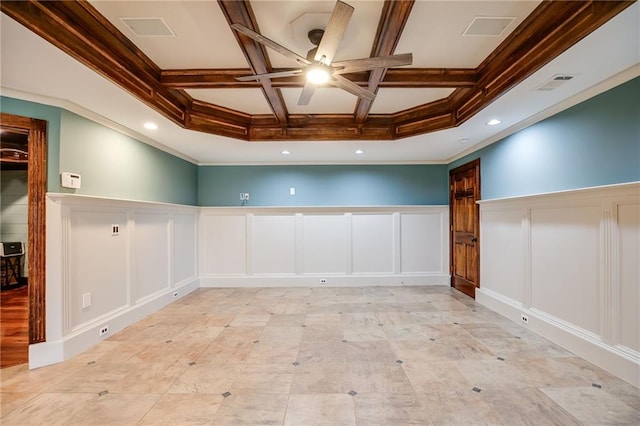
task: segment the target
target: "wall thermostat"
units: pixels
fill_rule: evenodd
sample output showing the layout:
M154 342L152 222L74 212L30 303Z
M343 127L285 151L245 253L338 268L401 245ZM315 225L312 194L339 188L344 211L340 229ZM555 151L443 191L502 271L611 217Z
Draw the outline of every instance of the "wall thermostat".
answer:
M66 172L61 173L61 183L62 187L75 189L79 189L81 186L81 176L78 174Z

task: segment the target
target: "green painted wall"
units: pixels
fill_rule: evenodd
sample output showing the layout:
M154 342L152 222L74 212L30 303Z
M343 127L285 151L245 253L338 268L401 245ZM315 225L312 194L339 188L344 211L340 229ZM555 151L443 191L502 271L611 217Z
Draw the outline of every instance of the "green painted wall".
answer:
M130 137L63 109L31 102L5 97L0 99L0 111L13 114L47 120L47 191L69 193L145 201L163 202L196 206L198 169L196 165L178 158ZM62 171L78 173L82 176L82 187L78 190L62 188L60 184L60 175Z
M621 85L546 119L450 164L449 170L477 158L481 158L482 199L488 199L524 195L640 181L640 77Z
M77 190L63 188L61 192L70 192L79 194L138 200L165 202L178 204L195 205L197 200L197 166L116 131L67 111L62 110L60 160L60 171L77 173L82 176L82 188Z
M447 165L322 165L308 166L200 166L198 173L198 206L241 206L240 193L250 193L250 200L245 204L251 206L366 206L389 205L447 205ZM295 195L290 195L290 187L295 188Z

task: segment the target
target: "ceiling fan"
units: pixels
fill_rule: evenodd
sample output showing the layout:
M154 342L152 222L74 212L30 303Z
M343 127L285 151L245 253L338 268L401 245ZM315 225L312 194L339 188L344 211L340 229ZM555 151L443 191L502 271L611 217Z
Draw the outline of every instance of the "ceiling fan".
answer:
M377 68L385 68L412 64L412 54L409 53L332 62L354 10L353 7L341 1L337 1L325 30L319 29L312 29L308 35L309 39L316 47L309 51L306 58L301 56L281 45L238 23L231 24L231 28L243 34L257 42L277 52L298 62L302 68L293 70L260 74L235 78L240 81L259 80L265 78L275 78L305 75L307 80L298 101L298 105L308 105L316 87L323 84L327 83L344 90L362 99L371 100L375 99L375 93L363 88L344 77L340 74L365 71Z

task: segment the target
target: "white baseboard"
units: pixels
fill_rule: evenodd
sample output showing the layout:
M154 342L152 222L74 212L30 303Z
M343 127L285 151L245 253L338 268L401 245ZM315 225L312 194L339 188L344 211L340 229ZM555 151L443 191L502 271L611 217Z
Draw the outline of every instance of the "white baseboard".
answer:
M64 361L83 351L140 320L190 293L200 287L200 283L198 277L185 281L155 296L137 304L118 311L104 318L86 325L76 330L57 341L51 341L35 344L29 346L29 368L33 369ZM99 336L99 331L103 326L108 326L109 332L103 336Z
M640 387L640 355L626 348L621 348L609 345L603 341L596 335L534 308L530 309L524 308L521 303L490 290L480 288L475 291L477 302L517 323L522 324L520 316L524 314L528 316L528 323L526 327L532 331L553 342L637 387Z
M295 275L242 275L208 276L200 277L200 287L354 287L377 286L412 286L435 285L449 285L450 279L449 275L437 274L373 275L369 274L365 275L343 275L323 274Z

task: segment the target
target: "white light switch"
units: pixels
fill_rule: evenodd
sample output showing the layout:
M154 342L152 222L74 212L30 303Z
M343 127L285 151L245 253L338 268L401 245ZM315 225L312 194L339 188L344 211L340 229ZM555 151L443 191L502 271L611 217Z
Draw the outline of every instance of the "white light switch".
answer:
M82 309L86 309L90 307L91 305L91 293L85 293L83 294L82 295Z
M295 195L295 187L290 187L290 195Z
M76 189L80 189L81 185L81 176L78 174L66 172L62 172L61 175L61 183L62 187Z

